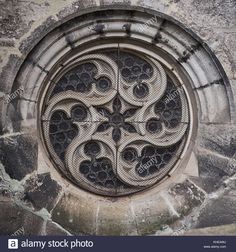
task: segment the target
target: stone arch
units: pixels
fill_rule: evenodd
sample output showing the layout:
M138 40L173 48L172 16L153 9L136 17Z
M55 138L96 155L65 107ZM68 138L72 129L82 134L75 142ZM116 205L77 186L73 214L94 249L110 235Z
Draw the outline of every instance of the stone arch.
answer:
M14 102L14 109L7 104L3 104L1 110L8 111L9 121L1 123L7 128L13 119L12 125L7 131L18 131L32 135L37 134L37 143L39 138L38 131L39 124L38 120L40 105L40 96L46 84L45 79L50 80L56 72L63 68L72 57L76 57L75 50L78 55L80 48L86 49L88 43L92 45L99 39L114 38L124 38L131 41L133 47L140 47L141 42L150 47L152 52L157 54L160 60L164 60L166 66L177 75L181 76L183 80L191 84L187 87L192 95L195 112L193 116L196 124L192 126L195 136L191 143L192 154L182 167L181 176L174 176L158 188L154 188L130 197L126 197L115 200L90 194L71 185L55 171L49 161L45 161L43 147L39 140L39 153L37 167L39 173L47 171L51 173L52 178L58 182L63 189L64 195L53 211L52 219L73 233L104 234L145 234L152 233L159 229L161 225L171 223L187 215L193 208L201 205L205 197L205 191L198 186L197 181L199 164L202 160L196 160L202 147L208 145L205 135L205 124L212 128L216 124L232 122L234 110L234 102L230 85L222 67L207 45L202 42L198 37L171 18L157 12L149 10L127 10L126 8L111 10L105 9L105 17L103 10L92 10L88 13L79 15L71 19L52 30L36 45L26 57L15 79L11 91L23 89L24 93L21 98ZM228 174L232 174L234 170L227 160ZM119 45L126 47L122 40ZM206 159L211 160L209 154ZM145 29L147 23L149 29Z

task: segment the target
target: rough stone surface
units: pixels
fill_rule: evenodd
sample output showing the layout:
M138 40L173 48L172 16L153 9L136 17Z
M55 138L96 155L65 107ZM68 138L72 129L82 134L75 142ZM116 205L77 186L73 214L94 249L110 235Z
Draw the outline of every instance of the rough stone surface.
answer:
M33 33L28 37L24 40L22 41L20 46L19 49L23 54L27 54L27 53L31 47L31 50L34 44L35 46L35 42L40 40L41 36L42 38L42 33L46 34L45 35L50 31L51 27L51 26L55 21L56 20L52 17L48 17L43 23L42 25L35 29Z
M7 94L11 93L12 82L13 82L16 75L14 73L15 73L19 70L20 66L23 61L17 54L11 54L7 57L3 59L7 61L7 62L5 66L2 67L2 70L0 76L1 77L0 84L0 91L5 93ZM9 73L13 73L13 74L10 75Z
M137 232L139 235L143 235L152 234L163 227L164 226L173 223L179 216L177 212L171 212L164 198L168 197L166 195L162 197L158 196L159 197L153 197L147 202L143 200L138 201L134 203L133 204L133 209L136 221L137 228ZM143 211L144 208L146 208L146 211Z
M18 39L26 32L30 29L31 23L34 22L28 23L24 22L24 18L27 14L26 11L28 10L22 9L22 8L20 4L18 5L17 6L16 1L5 1L4 0L5 4L1 4L1 9L0 13L1 19L0 31L0 36L4 38L11 38L16 37L14 38Z
M236 182L235 178L236 168L236 126L235 106L236 96L236 4L235 0L211 0L207 1L195 0L93 0L89 1L79 0L29 0L25 1L9 0L0 0L0 156L0 235L7 235L17 234L22 235L46 235L91 234L141 235L152 234L168 225L169 234L178 234L179 227L186 235L236 234L235 226L236 220ZM189 180L177 181L162 194L156 193L146 201L140 194L130 198L125 201L94 197L81 190L72 189L56 172L54 168L50 166L44 168L51 173L37 175L37 137L19 133L21 129L22 115L18 111L18 98L6 106L4 102L4 96L12 93L17 85L15 79L20 68L26 57L41 39L56 27L71 18L94 9L104 8L109 5L109 9L122 8L146 9L145 11L155 10L180 22L196 37L197 35L203 42L203 46L208 45L214 54L212 59L223 66L222 77L223 81L229 79L226 89L227 96L224 102L226 110L218 112L217 116L220 120L214 123L209 122L200 124L198 128L197 137L194 151L197 158L199 177L189 177ZM204 88L197 93L204 95L208 92L206 104L201 105L206 110L208 118L213 117L210 111L215 111L210 102L215 96ZM229 121L228 101L231 109L231 121ZM24 110L28 120L33 115ZM24 103L34 103L34 101L27 101L28 93ZM60 180L62 187L55 181ZM215 87L221 94L222 90ZM223 95L218 95L219 100Z
M116 202L118 203L114 204L101 203L99 208L97 220L96 230L96 234L107 235L137 235L137 232L134 218L131 210L129 204L121 203ZM84 225L86 224L85 222Z
M202 211L199 216L198 223L196 227L199 228L207 227L216 226L227 224L236 223L236 218L235 214L236 210L236 205L235 196L228 196L226 195L214 200L210 201L207 205Z
M193 229L188 231L183 234L189 236L195 235L198 236L210 236L208 235L218 236L223 235L221 236L232 235L236 235L236 224L229 224L227 225L223 225L212 227L205 228Z
M210 193L215 191L221 187L222 185L222 178L209 176L210 177L206 176L207 177L191 177L191 179L194 183L195 184L199 187L203 189L206 193Z
M197 156L199 173L199 178L192 178L196 183L207 192L212 192L217 189L221 186L223 181L236 173L236 163L235 154L232 156L233 151L230 149L227 153L230 158L224 155L203 148L199 148ZM221 152L220 145L213 143L208 148L219 148ZM205 144L208 145L209 141L205 141ZM228 145L223 148L227 149ZM217 136L215 140L217 142Z
M8 173L11 178L19 180L23 179L26 175L32 172L36 169L37 159L37 144L34 139L30 136L26 135L14 135L16 136L6 137L0 138L0 159L5 168L6 172Z
M1 210L0 221L0 231L1 235L10 235L17 234L17 232L21 234L28 235L40 235L41 233L43 223L43 219L18 205L17 205L13 202L11 200L7 201L3 200L0 197L0 206Z
M46 227L46 235L53 235L62 236L69 235L69 232L68 232L62 228L57 224L51 221L48 221Z
M70 232L74 234L78 234L82 233L87 234L95 234L96 232L96 218L97 206L92 202L88 201L89 207L85 205L80 204L80 200L74 196L72 195L64 195L58 203L57 205L54 209L52 213L52 219L53 221L58 223L64 228Z
M199 206L204 201L205 197L204 193L192 183L189 181L184 181L186 182L176 184L176 185L169 190L170 195L172 195L177 201L184 200L183 207L179 211L181 215L185 215L195 207Z
M34 178L34 177L27 180L25 188L25 200L31 202L35 208L37 210L41 210L39 209L46 208L49 212L54 206L61 188L57 183L57 182L51 179L50 174L41 174Z
M236 152L236 126L234 125L227 127L227 131L225 123L220 125L200 125L199 130L200 134L199 135L198 142L200 147L204 148L213 152L215 152L227 157L232 158Z

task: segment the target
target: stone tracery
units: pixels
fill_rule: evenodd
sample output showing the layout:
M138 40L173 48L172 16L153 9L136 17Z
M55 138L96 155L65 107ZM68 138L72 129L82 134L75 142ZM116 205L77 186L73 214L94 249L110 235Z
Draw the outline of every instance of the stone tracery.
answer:
M47 102L42 119L43 131L47 147L54 160L64 174L80 186L88 190L105 195L122 195L141 190L154 184L162 179L174 166L182 151L187 132L189 120L187 100L182 87L178 87L166 72L164 68L157 60L142 54L138 55L131 51L122 51L118 49L82 56L79 62L63 75L49 90L47 97ZM166 99L167 95L174 92L172 99Z

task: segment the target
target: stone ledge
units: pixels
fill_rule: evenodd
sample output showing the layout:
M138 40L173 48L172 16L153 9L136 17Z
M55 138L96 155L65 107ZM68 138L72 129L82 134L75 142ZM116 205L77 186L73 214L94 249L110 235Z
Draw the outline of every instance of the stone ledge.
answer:
M199 206L203 203L205 196L203 192L192 183L189 181L185 181L181 183L170 185L171 189L169 191L165 190L161 192L153 192L139 198L137 195L133 197L120 197L113 201L107 199L109 198L91 196L90 198L88 193L68 194L62 196L62 197L52 212L52 220L73 234L114 235L144 235L153 234L165 225L174 223L177 220L189 214L194 208Z

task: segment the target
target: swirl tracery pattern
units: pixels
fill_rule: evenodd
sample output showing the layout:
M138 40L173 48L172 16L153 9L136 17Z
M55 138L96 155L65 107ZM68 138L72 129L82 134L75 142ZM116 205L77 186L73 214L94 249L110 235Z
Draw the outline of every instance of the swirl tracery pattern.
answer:
M138 55L134 52L115 49L109 51L102 51L80 57L78 63L52 83L49 89L42 119L43 132L45 139L46 145L55 163L63 173L67 177L79 186L93 192L105 195L123 195L142 190L158 182L168 175L180 157L183 149L188 131L189 119L188 104L182 85L178 86L159 62L155 59L145 55Z

